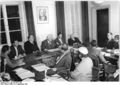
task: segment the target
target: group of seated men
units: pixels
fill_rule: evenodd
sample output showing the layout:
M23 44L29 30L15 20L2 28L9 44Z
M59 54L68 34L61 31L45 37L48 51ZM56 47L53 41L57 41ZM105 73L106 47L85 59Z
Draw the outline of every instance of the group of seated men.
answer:
M75 38L72 34L68 40L68 44L69 46L73 46L77 43L79 46L78 45L77 50L79 53L78 59L80 59L80 62L74 62L71 56L71 54L69 50L68 51L68 47L64 42L62 38L62 33L59 33L57 38L54 41L52 35L48 35L46 40L43 41L41 45L41 51L44 52L51 52L51 49L55 49L58 48L62 49L63 55L57 59L56 65L52 68L53 71L57 71L61 72L64 69L69 69L71 71L70 73L72 80L77 81L91 81L92 79L92 72L93 62L90 56L88 55L92 55L98 57L99 57L102 62L108 64L106 63L110 63L103 57L105 56L101 55L101 51L97 49L97 44L96 40L94 40L89 43L90 42L86 42L82 44L81 45L81 41L76 37ZM16 40L14 41L12 46L10 47L6 45L7 46L3 46L2 51L1 63L1 67L2 67L5 61L8 65L8 66L13 68L17 66L17 64L12 64L11 60L15 60L30 54L39 52L40 51L35 40L33 35L31 35L28 37L28 41L24 43L24 51L23 48L18 44L20 43ZM108 39L109 39L107 43L106 48L111 49L118 49L119 47L118 40L119 42L119 35L115 36L115 40L113 40L112 35L111 33L108 33ZM71 70L73 64L74 64L74 68ZM0 69L3 71L6 69ZM4 60L5 58L6 60Z

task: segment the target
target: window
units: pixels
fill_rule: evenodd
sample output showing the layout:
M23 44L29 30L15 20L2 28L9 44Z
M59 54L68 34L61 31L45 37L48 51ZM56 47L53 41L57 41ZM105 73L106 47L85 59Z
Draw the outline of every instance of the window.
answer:
M21 13L22 7L20 6L22 5L17 3L13 4L14 3L10 4L7 4L3 3L1 4L0 5L0 14L1 12L0 16L1 14L0 19L0 34L1 38L0 42L1 41L0 45L6 44L11 45L14 40L16 40L21 41L19 42L25 41L23 36L24 36L25 33L23 32L26 31L22 29L25 28L23 24L25 22L21 22L23 21L23 17Z
M0 10L1 14L0 15L1 15L0 20L1 24L0 25L0 29L1 41L0 39L1 43L2 44L6 44L7 43L6 34L4 22L4 20L3 16L2 7L0 5Z

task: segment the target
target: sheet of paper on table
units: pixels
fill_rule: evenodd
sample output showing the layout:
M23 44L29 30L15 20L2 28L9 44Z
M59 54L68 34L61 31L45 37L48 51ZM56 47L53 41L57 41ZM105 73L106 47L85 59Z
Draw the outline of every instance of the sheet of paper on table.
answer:
M107 56L111 56L110 53L102 52L101 53L102 55Z
M110 53L105 53L105 56L111 56Z
M46 82L67 82L67 80L63 79L63 78L56 74L52 76L48 76L43 80Z
M23 82L35 82L35 79L29 78L27 78L22 81Z
M29 71L19 74L16 74L22 79L27 79L25 78L35 77L35 74Z
M43 64L35 64L37 65L32 65L32 67L36 70L40 72L40 71L44 71L50 69L50 68Z
M17 74L23 73L29 71L23 68L18 68L14 70Z

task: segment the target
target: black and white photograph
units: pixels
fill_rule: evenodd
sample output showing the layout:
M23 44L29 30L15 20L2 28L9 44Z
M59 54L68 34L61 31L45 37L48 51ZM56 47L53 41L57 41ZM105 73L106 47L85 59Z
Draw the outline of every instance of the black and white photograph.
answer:
M14 85L15 81L19 85L34 85L33 83L38 83L36 85L39 85L44 82L50 84L49 82L62 82L63 84L68 83L68 85L74 83L82 84L84 82L89 82L90 85L95 83L102 82L106 82L105 85L109 82L116 83L118 84L120 81L120 47L120 1L110 0L112 1L106 0L91 0L93 1L85 0L27 0L0 0L0 85L10 85L3 82L8 82ZM61 83L55 83L55 85L60 84Z
M37 10L38 14L37 12L38 23L44 23L42 24L47 23L48 23L48 7L37 7Z

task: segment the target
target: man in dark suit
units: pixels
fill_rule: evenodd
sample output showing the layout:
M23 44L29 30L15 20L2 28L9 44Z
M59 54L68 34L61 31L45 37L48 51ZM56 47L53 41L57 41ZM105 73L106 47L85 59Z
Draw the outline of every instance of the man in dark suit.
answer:
M56 42L57 47L62 46L64 43L62 37L62 33L58 33L58 36L55 40L55 44Z
M55 67L54 65L54 69L53 67L52 69L57 72L60 76L65 77L65 75L68 76L66 75L68 71L69 69L70 71L72 60L71 54L69 49L68 51L68 47L65 43L61 49L62 55L58 57L57 56Z
M9 55L10 59L18 59L26 55L25 54L25 53L21 46L20 44L19 46L19 43L16 39L13 43L13 44L10 48L10 54Z
M115 41L114 44L114 49L119 49L119 35L115 35L114 40Z
M109 49L113 49L114 48L114 44L115 42L113 38L113 34L112 33L108 33L107 37L108 37L107 43L106 44L106 48Z
M41 49L43 52L48 52L49 50L57 48L56 44L55 43L51 34L50 33L47 37L47 39L42 42Z

